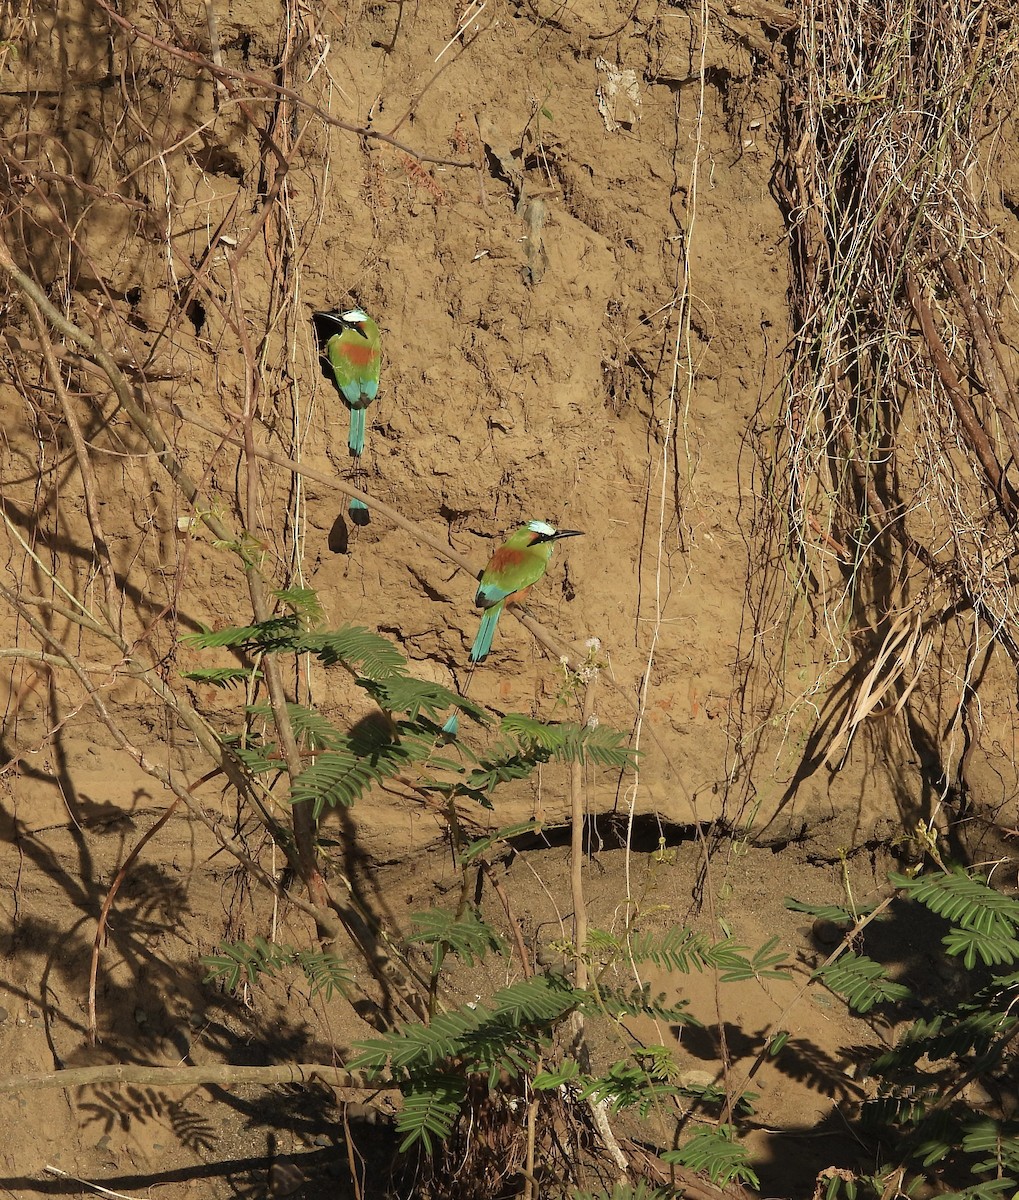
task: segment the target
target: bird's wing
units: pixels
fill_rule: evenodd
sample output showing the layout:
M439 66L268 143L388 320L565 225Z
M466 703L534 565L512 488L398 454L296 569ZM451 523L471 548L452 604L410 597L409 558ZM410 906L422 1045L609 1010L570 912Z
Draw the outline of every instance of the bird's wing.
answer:
M481 579L474 603L482 608L490 608L532 585L545 573L546 561L524 550L513 549L503 546L492 557Z
M357 375L357 366L349 352L352 347L344 340L346 335L333 335L326 344L326 355L333 373L336 384L348 405L357 405L361 397L361 382Z

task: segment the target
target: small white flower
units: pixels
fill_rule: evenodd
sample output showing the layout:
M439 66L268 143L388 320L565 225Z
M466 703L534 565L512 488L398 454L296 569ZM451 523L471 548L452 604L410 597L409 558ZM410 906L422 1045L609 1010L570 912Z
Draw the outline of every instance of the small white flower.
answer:
M592 636L587 639L584 644L589 651L596 653L601 649L601 643L599 638Z

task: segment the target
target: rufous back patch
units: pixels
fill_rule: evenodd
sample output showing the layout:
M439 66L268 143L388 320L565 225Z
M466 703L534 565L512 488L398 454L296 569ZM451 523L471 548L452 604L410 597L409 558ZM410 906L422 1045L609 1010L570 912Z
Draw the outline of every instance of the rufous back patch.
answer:
M368 366L377 356L377 351L367 344L363 345L355 343L340 343L340 350L343 355L350 363L356 367Z
M523 564L527 557L525 551L502 547L492 557L487 570L496 573L509 568Z

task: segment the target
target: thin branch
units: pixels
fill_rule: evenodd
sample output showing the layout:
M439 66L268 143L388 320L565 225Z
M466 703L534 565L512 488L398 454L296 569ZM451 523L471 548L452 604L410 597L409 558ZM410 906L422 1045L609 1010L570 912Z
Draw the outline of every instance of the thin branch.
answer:
M121 596L116 584L109 549L109 543L104 531L88 449L80 428L55 357L48 329L35 303L27 296L23 295L22 300L40 342L43 361L59 403L73 446L80 475L88 522L92 533L95 556L106 591L105 616L111 627L119 631L121 627Z

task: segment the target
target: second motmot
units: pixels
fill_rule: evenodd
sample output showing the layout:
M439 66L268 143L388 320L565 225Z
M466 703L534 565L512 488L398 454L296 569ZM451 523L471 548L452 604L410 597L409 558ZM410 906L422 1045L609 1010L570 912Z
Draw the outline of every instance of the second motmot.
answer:
M493 555L482 575L474 602L485 611L468 657L473 664L482 661L490 651L498 619L505 605L522 601L530 587L545 575L556 541L561 539L581 535L581 531L557 529L549 523L541 520L532 520L513 532Z
M489 654L497 623L505 605L522 601L531 586L544 576L557 540L581 535L581 531L557 529L545 520L531 520L510 534L491 558L481 577L474 604L485 610L469 654L471 669ZM454 711L443 727L444 732L455 735L458 730L458 718Z
M528 589L544 575L557 542L563 538L581 538L580 529L558 529L547 521L529 521L509 535L489 560L481 578L473 603L486 610L470 651L470 672L489 653L500 615L507 604L519 604L527 594ZM442 731L455 737L461 726L455 711L446 721ZM465 685L461 695L468 695Z
M321 352L334 382L350 411L348 443L350 452L356 460L362 454L365 442L366 416L365 410L378 394L381 363L381 340L379 326L363 309L355 308L339 312L315 312L313 318ZM364 503L353 498L348 505L351 512L366 509Z

